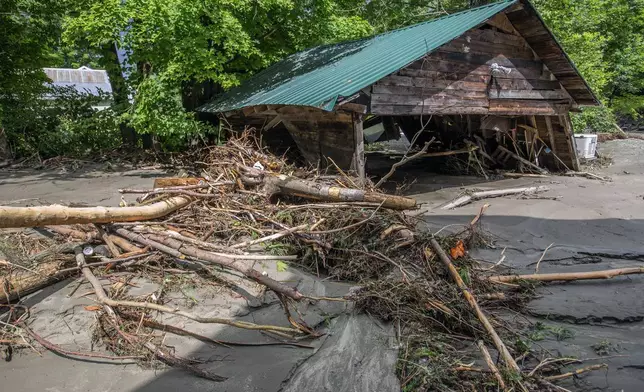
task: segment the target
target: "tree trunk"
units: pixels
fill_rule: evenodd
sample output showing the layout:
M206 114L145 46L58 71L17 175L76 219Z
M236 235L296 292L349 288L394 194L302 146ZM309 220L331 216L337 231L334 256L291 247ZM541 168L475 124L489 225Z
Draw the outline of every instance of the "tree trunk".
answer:
M33 268L33 272L22 269L17 269L11 274L0 279L0 283L4 288L0 293L0 304L12 303L25 296L50 285L70 275L74 272L72 270L64 274L55 275L59 270L65 267L73 264L73 257L60 257L53 261L42 263Z
M124 222L155 219L166 215L189 204L191 200L186 197L179 196L145 206L129 207L95 207L75 208L56 205L33 207L14 207L0 206L0 228L31 227L40 227L48 225L55 225Z
M283 175L266 177L264 182L267 189L267 193L291 195L302 197L308 199L338 202L365 202L381 204L385 208L401 210L412 209L416 207L416 199L373 192L368 192L358 189L342 188L324 185Z
M102 46L102 62L105 69L108 74L112 88L114 103L115 112L124 112L129 106L129 102L127 85L120 62L118 58L117 47L116 43L114 42ZM134 129L126 124L124 121L119 124L123 144L134 147L137 145L137 135Z

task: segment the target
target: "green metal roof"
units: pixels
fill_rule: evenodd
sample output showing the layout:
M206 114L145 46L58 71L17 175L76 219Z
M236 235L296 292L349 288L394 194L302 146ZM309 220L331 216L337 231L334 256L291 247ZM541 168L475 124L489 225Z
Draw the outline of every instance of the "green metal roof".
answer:
M230 90L197 110L205 112L226 112L250 106L269 104L311 106L331 111L339 97L347 97L417 60L426 54L456 38L514 4L518 0L504 0L498 2L360 40L316 47L294 54L275 64L246 81L240 86Z

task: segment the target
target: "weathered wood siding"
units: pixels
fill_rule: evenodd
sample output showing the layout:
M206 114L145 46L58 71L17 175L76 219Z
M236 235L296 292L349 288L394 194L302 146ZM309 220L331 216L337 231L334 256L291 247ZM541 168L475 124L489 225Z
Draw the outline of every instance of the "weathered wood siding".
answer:
M389 115L452 114L535 115L558 115L566 112L572 103L570 96L530 47L524 38L516 33L481 28L470 31L428 55L371 86L371 113ZM505 16L496 18L495 24L504 24L509 31L511 25ZM511 70L509 74L493 70L498 66Z
M573 67L566 54L556 42L542 21L537 17L536 13L531 4L526 2L520 7L515 7L507 12L506 16L515 29L526 41L557 79L571 95L575 97L575 101L580 105L596 105L597 103L591 91L585 82L579 74Z
M328 158L332 159L340 168L347 169L351 167L357 143L354 139L354 122L351 114L338 112L325 112L320 109L292 107L285 107L278 110L282 122L296 143L305 159L311 164L324 167L332 164Z

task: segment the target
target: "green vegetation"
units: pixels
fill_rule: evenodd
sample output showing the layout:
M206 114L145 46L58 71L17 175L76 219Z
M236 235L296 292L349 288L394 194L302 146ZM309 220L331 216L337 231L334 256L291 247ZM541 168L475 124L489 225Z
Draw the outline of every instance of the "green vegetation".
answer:
M153 134L162 140L164 148L179 149L195 138L216 134L216 130L197 120L193 110L215 94L232 87L287 55L310 46L357 38L444 15L489 1L475 0L375 0L367 2L363 0L207 0L200 2L185 0L5 0L0 5L0 46L3 60L0 64L0 123L14 155L26 155L37 152L44 157L64 154L87 155L98 149L117 145L124 128L138 134ZM614 113L638 117L644 106L644 0L534 0L535 4L607 108L586 110L574 119L576 131L613 131ZM67 95L62 103L42 99L49 93L42 67L78 67L82 65L108 70L114 90L112 110L96 114L85 98ZM128 66L122 69L116 56L117 47L128 54Z

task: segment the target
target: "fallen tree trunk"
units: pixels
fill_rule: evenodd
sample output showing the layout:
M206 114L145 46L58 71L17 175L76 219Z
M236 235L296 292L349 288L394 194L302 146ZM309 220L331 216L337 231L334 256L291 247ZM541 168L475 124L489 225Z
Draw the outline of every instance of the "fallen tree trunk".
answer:
M610 279L619 276L637 274L644 274L644 267L634 267L630 268L627 268L608 270L585 272L559 273L539 274L490 276L487 279L493 282L505 283L509 283L521 281L540 281L544 282L557 281L593 280L602 279Z
M381 204L385 208L400 210L412 209L416 207L416 199L367 191L357 189L345 188L323 185L317 183L283 175L271 176L264 179L267 194L280 194L297 196L307 199L340 202L348 201L351 202L365 202Z
M0 228L25 227L37 227L49 225L59 225L85 223L101 223L124 222L155 219L166 215L189 204L191 199L181 196L177 196L145 206L129 207L88 207L78 208L55 205L36 207L14 207L0 206Z
M42 263L29 270L25 269L17 269L7 276L0 278L0 283L4 287L0 294L0 303L5 304L14 302L25 296L55 283L71 275L73 271L61 274L58 273L60 269L73 264L73 257L65 256L67 257L60 257L55 260Z
M536 187L514 188L497 190L476 192L469 195L460 196L442 207L440 209L446 210L456 208L470 203L477 200L488 198L492 198L510 195L521 194L529 194L547 191L550 188L543 186Z
M186 244L178 240L168 237L160 235L150 235L147 237L134 233L122 228L117 228L115 232L131 240L151 247L178 258L193 257L203 261L229 268L240 272L250 279L266 286L276 292L287 296L293 299L298 300L302 298L302 294L296 289L263 275L245 262L239 260L217 255Z

